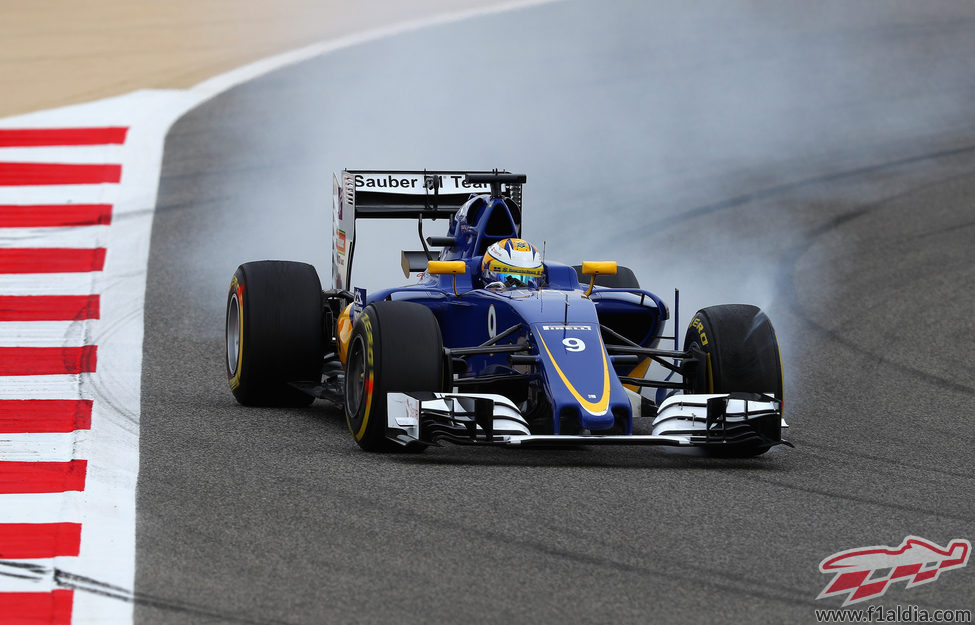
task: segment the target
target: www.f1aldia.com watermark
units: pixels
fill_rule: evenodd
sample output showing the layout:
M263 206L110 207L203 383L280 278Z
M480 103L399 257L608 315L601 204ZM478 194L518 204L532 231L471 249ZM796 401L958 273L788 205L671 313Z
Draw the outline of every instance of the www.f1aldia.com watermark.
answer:
M939 609L931 610L914 605L887 607L873 604L866 607L856 608L842 608L820 609L815 610L816 623L972 623L972 611L965 609L955 609L951 610Z
M892 584L906 580L906 589L936 581L943 572L962 568L967 565L971 548L970 542L965 539L953 539L945 548L917 536L907 536L899 547L879 546L862 547L843 551L827 556L819 565L819 571L833 576L816 599L845 596L842 607L882 596Z

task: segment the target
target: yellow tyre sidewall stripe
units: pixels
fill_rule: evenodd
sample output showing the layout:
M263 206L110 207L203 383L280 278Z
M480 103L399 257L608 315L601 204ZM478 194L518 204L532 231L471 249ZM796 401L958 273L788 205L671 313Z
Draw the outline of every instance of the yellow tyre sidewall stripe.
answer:
M236 367L234 374L229 380L231 391L239 388L242 368L244 341L244 330L243 326L244 322L243 301L242 296L243 290L235 275L231 280L230 290L232 295L236 295L236 299L238 310L238 335L239 341Z
M374 370L374 334L371 320L368 314L364 313L359 316L362 321L366 344L366 362L364 368L364 372L367 378L364 388L366 397L365 398L362 421L358 431L353 431L354 436L357 441L361 441L366 434L371 413L375 379ZM349 424L351 432L352 430L351 420Z

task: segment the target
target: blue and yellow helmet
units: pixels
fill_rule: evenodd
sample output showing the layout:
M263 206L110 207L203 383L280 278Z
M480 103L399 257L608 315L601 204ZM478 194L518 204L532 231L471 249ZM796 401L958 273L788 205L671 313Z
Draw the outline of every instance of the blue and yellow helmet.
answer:
M520 287L539 288L542 283L544 272L541 256L537 248L523 239L513 238L507 238L495 243L489 247L482 260L481 271L485 284L500 283L507 287Z

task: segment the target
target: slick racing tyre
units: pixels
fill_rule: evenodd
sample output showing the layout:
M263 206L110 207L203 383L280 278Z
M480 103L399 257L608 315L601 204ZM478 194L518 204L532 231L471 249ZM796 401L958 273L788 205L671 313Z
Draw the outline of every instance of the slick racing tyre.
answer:
M616 274L601 274L596 276L595 285L608 288L640 288L638 280L633 272L630 268L623 266L618 266ZM590 280L590 276L582 274L582 264L573 266L577 274L580 284L588 284Z
M348 426L359 446L366 451L382 452L403 449L400 445L386 438L387 412L386 395L390 392L424 392L441 391L444 386L444 362L441 332L435 316L428 308L415 303L399 301L384 301L370 304L358 315L349 344L346 371L345 410Z
M684 341L684 349L688 350L695 346L703 353L704 359L690 379L691 393L698 394L740 392L769 394L784 402L784 390L780 351L774 329L766 314L755 306L735 304L708 307L698 311L688 326ZM769 449L769 445L757 445L728 455L752 456L763 453ZM778 439L778 429L768 433L770 438Z
M239 403L249 406L298 406L310 404L315 398L291 386L289 382L320 382L325 345L321 284L315 268L305 263L282 261L258 261L239 266L232 279L227 301L226 332L226 371L231 390Z

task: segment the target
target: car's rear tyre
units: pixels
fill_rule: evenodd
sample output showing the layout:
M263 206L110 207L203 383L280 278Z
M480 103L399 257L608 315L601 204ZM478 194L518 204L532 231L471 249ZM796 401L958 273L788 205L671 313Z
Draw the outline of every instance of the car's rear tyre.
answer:
M608 288L640 288L638 280L633 272L630 268L623 266L618 266L616 274L600 274L596 276L595 285ZM590 280L590 276L582 274L582 264L573 266L577 274L580 284L588 284Z
M773 395L781 401L785 399L780 351L774 328L764 312L752 305L733 304L708 307L698 311L689 324L684 341L684 349L688 350L695 346L703 353L704 359L690 380L691 392L696 394L713 393L747 392ZM767 444L759 444L752 447L738 449L726 455L751 456L763 453L771 447Z
M349 345L346 370L345 411L348 425L358 445L366 451L380 452L404 449L386 437L387 413L386 397L388 392L431 392L444 390L444 364L442 338L438 322L430 309L416 303L397 301L384 301L368 305L357 317Z
M310 404L315 398L300 391L289 383L299 381L320 382L325 345L321 284L315 268L305 263L285 261L258 261L240 265L232 278L227 301L226 332L226 371L231 390L239 403L250 406L298 406Z

